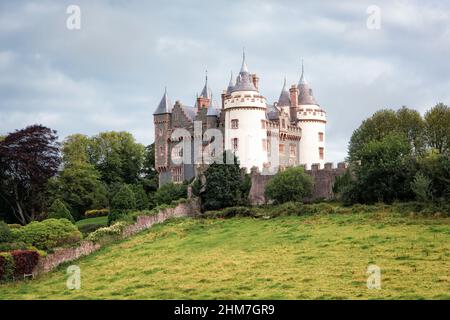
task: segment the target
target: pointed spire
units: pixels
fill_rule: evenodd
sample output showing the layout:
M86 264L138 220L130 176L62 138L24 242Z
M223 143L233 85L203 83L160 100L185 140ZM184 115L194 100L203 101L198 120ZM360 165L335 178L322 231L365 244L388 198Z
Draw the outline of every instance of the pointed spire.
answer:
M248 68L246 64L245 57L246 59L245 54L245 47L243 50L243 56L241 68L240 73L249 73Z
M172 105L167 92L167 87L165 87L164 95L163 96L155 112L154 111L154 115L164 114L171 113L172 109Z
M212 94L211 93L211 98L209 106L207 112L207 116L217 116L217 109L214 107Z
M229 86L233 86L233 71L231 71L231 75L229 83Z
M286 77L284 77L284 81L282 90L279 97L278 104L280 106L290 106L291 102L290 98L290 94L286 87Z
M209 99L211 94L211 91L208 86L208 72L209 71L205 70L205 84L200 95L201 97Z
M307 80L306 79L304 71L304 63L302 58L302 70L300 79L299 83L299 87L302 84L308 84Z

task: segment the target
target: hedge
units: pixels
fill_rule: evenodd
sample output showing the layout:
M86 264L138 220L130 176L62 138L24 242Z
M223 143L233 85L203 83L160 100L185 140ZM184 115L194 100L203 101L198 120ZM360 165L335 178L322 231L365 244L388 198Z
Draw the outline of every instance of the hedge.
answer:
M86 211L84 215L85 215L86 218L91 218L103 216L107 216L109 213L109 209L105 209L107 208L103 209L99 209L91 210Z
M48 250L60 246L77 244L83 236L76 226L66 219L48 219L41 222L35 221L19 229L12 229L16 241L23 242L30 244L41 250Z
M0 253L0 281L5 281L13 279L14 277L19 278L25 275L31 274L38 263L39 259L39 253L34 250L17 250L5 253Z
M111 226L107 227L100 228L93 232L88 235L87 240L98 243L99 242L103 242L111 240L115 240L120 239L123 231L128 224L127 222L121 221L122 222L118 222Z

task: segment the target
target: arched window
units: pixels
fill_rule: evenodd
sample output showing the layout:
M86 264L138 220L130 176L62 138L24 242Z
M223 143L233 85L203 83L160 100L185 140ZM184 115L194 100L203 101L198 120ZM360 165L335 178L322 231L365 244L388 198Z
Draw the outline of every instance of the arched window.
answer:
M232 147L234 151L237 151L238 149L238 138L233 138L232 141Z

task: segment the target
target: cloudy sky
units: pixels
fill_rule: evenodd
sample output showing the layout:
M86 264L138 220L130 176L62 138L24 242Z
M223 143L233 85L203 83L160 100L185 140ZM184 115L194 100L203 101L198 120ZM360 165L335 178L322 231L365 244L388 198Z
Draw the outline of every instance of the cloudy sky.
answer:
M166 85L171 98L192 106L204 83L204 69L208 70L210 85L217 99L228 83L230 71L238 72L240 66L242 50L245 46L249 70L260 75L260 92L271 102L277 100L285 75L290 84L298 82L300 72L300 60L304 59L307 76L318 101L328 113L327 139L328 161L339 161L345 158L349 137L361 121L380 108L398 108L405 105L423 112L438 102L450 103L450 4L443 1L231 1L227 0L209 1L132 1L128 0L92 1L34 1L0 0L0 135L37 122L57 130L61 138L73 133L95 134L106 130L124 130L132 132L138 141L147 144L153 141L153 114ZM74 4L81 8L81 30L70 30L66 27L67 7ZM380 7L380 29L367 28L368 8L371 4Z

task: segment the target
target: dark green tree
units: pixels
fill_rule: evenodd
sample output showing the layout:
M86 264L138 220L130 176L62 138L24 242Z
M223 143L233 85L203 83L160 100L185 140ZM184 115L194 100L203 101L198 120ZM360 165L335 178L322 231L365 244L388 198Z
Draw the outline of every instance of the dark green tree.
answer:
M187 198L187 184L177 184L170 182L162 185L154 194L153 199L156 205L167 204L171 204L172 201L178 200L182 198Z
M149 198L141 184L137 184L132 186L132 189L134 193L136 201L136 209L140 210L144 210L149 209Z
M243 198L242 192L243 188L245 189L242 184L243 177L241 177L240 167L237 159L230 151L226 151L221 156L223 161L215 161L205 170L204 175L205 179L204 190L201 194L202 205L204 210L215 210L236 205L239 204L239 200ZM227 160L227 158L233 161Z
M265 193L266 197L278 204L293 201L301 202L306 197L311 195L313 184L311 176L305 173L303 167L291 167L279 172L267 183Z
M111 224L115 221L124 216L129 212L136 209L136 199L133 191L129 185L124 184L112 199L111 204L110 212L108 216L108 223Z
M430 147L437 149L439 153L443 153L448 154L450 151L450 108L442 103L440 103L425 113L425 119L426 135L427 141Z
M71 214L69 210L66 206L61 200L57 199L52 203L52 204L49 209L48 214L48 218L51 219L51 218L58 219L66 219L74 223L75 221Z

